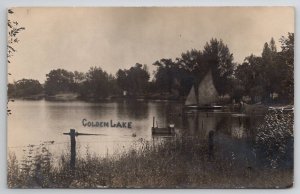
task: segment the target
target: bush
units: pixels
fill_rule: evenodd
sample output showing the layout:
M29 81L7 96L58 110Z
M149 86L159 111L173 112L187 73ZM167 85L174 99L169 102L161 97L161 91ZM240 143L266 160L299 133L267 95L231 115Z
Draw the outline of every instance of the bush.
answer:
M265 122L259 126L256 138L257 147L265 154L268 162L273 168L277 168L281 164L293 161L293 122L294 124L293 112L289 111L289 112L281 110L271 110L265 117Z

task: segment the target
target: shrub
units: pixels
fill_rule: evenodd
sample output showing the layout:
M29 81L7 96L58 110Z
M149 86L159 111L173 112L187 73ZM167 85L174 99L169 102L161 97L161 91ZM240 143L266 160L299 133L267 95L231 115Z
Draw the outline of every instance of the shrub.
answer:
M256 138L257 147L265 154L267 159L269 163L273 168L277 168L281 164L284 162L293 162L293 122L294 124L293 112L289 111L289 112L281 110L273 110L268 112L265 118L264 123L259 126Z

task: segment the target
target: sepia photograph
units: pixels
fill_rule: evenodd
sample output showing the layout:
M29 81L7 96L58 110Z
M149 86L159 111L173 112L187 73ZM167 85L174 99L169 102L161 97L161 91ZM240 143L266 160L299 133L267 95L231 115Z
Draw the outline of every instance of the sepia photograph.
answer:
M293 187L294 181L294 50L295 8L286 6L224 7L30 7L11 7L7 9L7 188L38 188L103 189L107 188L184 189L241 189L284 189Z

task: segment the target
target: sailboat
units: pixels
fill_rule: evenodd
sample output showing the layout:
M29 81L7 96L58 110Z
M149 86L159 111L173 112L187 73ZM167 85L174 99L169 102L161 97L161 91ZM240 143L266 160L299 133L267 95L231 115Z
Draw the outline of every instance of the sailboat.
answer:
M185 104L185 108L192 109L220 109L223 107L213 105L218 99L219 95L214 85L213 80L211 69L205 76L201 82L198 87L198 90L195 90L195 88L193 85L186 99Z

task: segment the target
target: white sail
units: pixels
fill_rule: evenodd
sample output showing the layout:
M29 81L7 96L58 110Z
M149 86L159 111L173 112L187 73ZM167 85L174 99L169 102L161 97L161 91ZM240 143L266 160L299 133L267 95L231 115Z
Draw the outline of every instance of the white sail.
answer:
M186 99L185 104L186 105L196 105L197 103L195 91L195 89L193 85L189 93L189 94Z
M214 85L213 80L212 73L210 70L203 79L199 85L198 90L198 105L202 106L203 105L208 105L217 101L218 97L219 96L217 91Z

